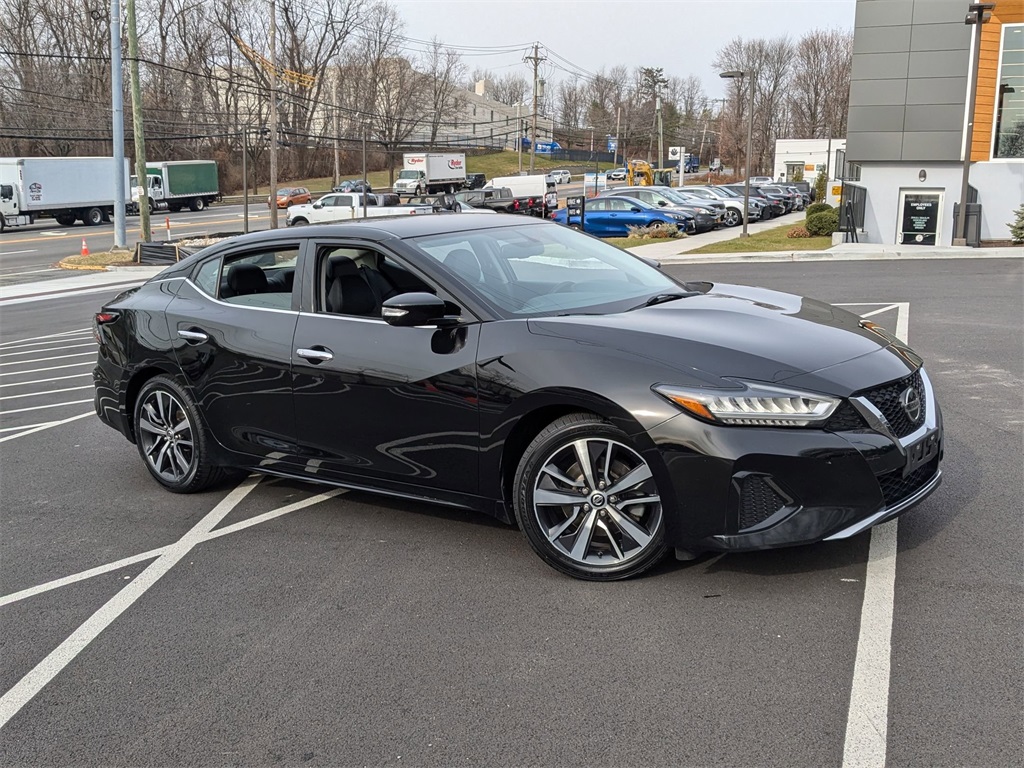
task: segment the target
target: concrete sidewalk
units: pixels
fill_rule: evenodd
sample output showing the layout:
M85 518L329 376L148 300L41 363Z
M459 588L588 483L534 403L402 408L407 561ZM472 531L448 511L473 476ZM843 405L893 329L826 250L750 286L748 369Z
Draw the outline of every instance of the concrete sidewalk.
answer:
M739 238L743 228L738 226L709 232L679 240L667 240L627 249L632 253L659 261L666 264L789 261L841 261L899 259L1024 258L1024 246L1005 248L972 248L968 247L888 245L865 243L842 243L826 250L804 251L745 252L696 254L690 252L706 245ZM786 224L795 226L806 221L803 212L794 212L765 222L753 222L748 225L748 231L752 234Z
M72 276L50 280L4 286L0 286L0 306L36 299L58 298L62 296L102 291L121 286L127 288L141 283L165 269L167 265L156 266L122 267L110 268L106 271L69 272Z

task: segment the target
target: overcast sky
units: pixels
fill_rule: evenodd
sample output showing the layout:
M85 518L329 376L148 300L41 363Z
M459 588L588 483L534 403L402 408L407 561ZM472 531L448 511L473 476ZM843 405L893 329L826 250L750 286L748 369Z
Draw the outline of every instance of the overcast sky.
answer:
M662 67L667 75L685 77L693 73L701 79L709 97L719 98L726 92L711 63L720 47L733 38L777 37L787 35L795 41L805 32L818 28L853 29L856 0L391 0L406 22L405 36L426 42L435 36L447 45L459 48L470 71L478 67L492 70L497 76L513 70L527 75L532 70L522 61L523 49L535 42L541 43L549 60L542 65L542 75L556 81L570 76L563 70L574 70L557 56L588 72L617 65ZM500 53L479 48L504 48Z

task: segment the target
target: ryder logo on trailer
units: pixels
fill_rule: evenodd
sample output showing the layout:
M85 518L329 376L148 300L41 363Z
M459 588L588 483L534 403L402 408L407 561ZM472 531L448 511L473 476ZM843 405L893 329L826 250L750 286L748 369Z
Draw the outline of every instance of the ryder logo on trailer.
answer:
M407 163L410 165L418 164L422 164L424 162L424 158L420 157L412 157L407 159Z
M448 160L448 167L451 169L461 169L463 166L463 161L460 159L453 159Z

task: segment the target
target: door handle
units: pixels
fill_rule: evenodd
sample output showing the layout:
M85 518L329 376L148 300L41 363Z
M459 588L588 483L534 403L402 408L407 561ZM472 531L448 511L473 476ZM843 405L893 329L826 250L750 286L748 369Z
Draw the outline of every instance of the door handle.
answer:
M194 330L184 330L178 329L178 336L190 342L194 342L201 343L209 340L209 336L205 332Z
M314 348L300 348L296 349L296 355L309 361L314 364L329 361L333 359L333 352L323 347L319 346Z

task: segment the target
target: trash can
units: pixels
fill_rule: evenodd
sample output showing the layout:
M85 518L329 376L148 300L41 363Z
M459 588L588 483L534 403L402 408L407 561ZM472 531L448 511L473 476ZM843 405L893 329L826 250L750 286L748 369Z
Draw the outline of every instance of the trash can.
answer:
M966 208L964 225L965 229L964 238L968 247L980 247L981 237L981 221L982 207L980 203L967 203ZM953 212L954 240L959 236L956 230L957 225L959 221L959 203L954 203Z

